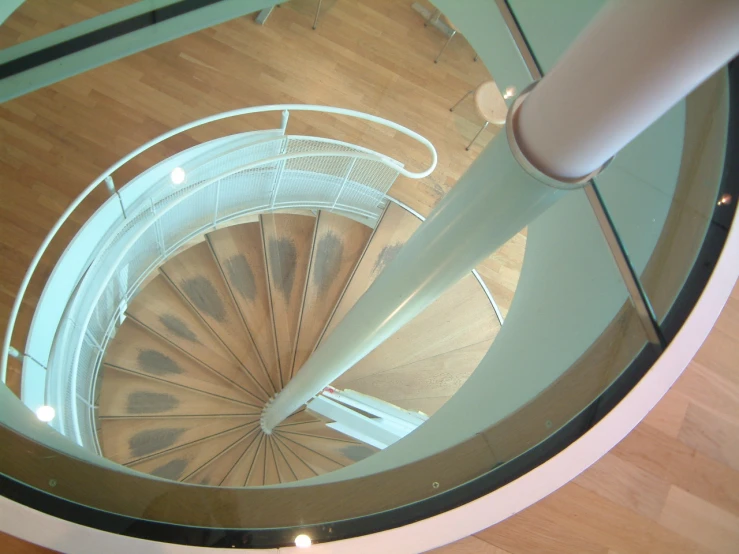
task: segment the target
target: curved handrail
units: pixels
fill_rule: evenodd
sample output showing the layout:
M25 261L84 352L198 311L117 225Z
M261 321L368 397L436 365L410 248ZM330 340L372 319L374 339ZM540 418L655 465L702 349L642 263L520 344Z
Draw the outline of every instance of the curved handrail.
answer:
M421 135L401 125L383 118L355 110L327 106L295 104L285 104L243 108L209 116L183 125L160 135L134 150L111 166L81 192L62 214L46 236L33 258L22 280L11 310L3 342L0 363L0 380L5 384L7 373L8 360L14 328L20 308L31 279L43 255L61 227L73 212L106 178L133 158L165 140L188 130L216 121L249 114L271 112L307 111L349 116L379 124L395 130L419 142L429 150L432 160L428 168L420 172L410 172L390 158L381 155L370 157L380 162L407 177L418 179L428 176L436 167L438 160L437 153L432 143Z

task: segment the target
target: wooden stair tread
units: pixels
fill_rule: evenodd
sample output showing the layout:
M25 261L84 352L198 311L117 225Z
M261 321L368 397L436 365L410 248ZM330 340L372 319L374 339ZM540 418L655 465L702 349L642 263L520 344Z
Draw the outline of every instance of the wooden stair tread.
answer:
M185 480L186 482L204 485L220 486L226 477L245 453L261 432L259 426L255 425L247 434L199 469L190 475Z
M281 481L277 464L277 460L273 449L271 437L265 435L265 462L264 485L270 485L279 484Z
M308 448L299 442L293 440L289 437L285 436L277 432L273 432L277 439L281 441L281 444L290 450L317 475L321 475L344 467L343 465L326 456Z
M226 432L206 440L152 457L129 465L130 468L152 475L172 480L184 480L207 463L218 456L246 435L250 429L238 428Z
M115 337L109 344L104 357L104 364L111 365L166 381L256 406L261 404L260 398L232 384L217 372L201 364L170 343L150 331L134 320L128 318L117 331ZM103 380L102 387L106 386Z
M269 436L268 439L270 443L273 455L275 459L279 480L280 483L292 482L298 479L287 461L274 437Z
M252 487L255 486L263 486L265 483L265 470L266 448L266 437L261 435L253 461L246 479L246 486Z
M317 474L291 450L286 445L277 435L273 435L273 444L280 452L298 481L316 476Z
M323 422L318 421L316 422L299 424L283 427L278 427L279 433L286 436L301 435L309 436L344 442L348 444L364 444L328 426Z
M257 455L258 449L263 439L263 433L257 432L253 439L225 477L221 483L221 486L230 487L242 487L246 486L247 478L250 474Z
M191 443L244 425L256 421L256 416L236 416L232 417L198 418L152 418L130 419L101 419L98 435L102 452L105 457L120 464L125 464Z
M298 215L278 214L266 214L261 216L262 231L267 264L267 271L280 370L281 387L289 381L291 373L300 315L302 307L309 259L312 247L316 217Z
M164 274L223 343L269 397L275 392L252 339L236 306L231 292L223 276L208 242L203 242L192 247L166 262L160 270Z
M302 435L280 431L274 433L281 438L301 445L306 448L318 453L342 466L347 466L366 458L378 451L376 448L360 443L349 443L342 440L329 439L315 436Z
M299 370L316 347L323 331L348 282L351 275L366 247L372 229L351 219L329 212L321 211L318 216L308 278L300 321L297 343L291 376Z
M425 360L475 344L494 339L500 327L490 303L475 277L470 273L443 294L425 310L336 380L332 385L341 389L348 388L357 390L353 384L359 379ZM467 375L476 368L478 360L469 357L467 366L458 368L460 375ZM420 386L417 392L422 393Z
M267 279L261 224L257 221L233 226L218 230L209 234L208 239L224 276L232 291L235 300L268 373L273 389L277 390L280 383L279 368Z
M267 396L250 376L178 294L163 275L158 275L138 294L128 306L127 314L153 332L169 341L208 367L216 371L245 390L266 400Z
M101 389L98 412L99 417L193 416L218 415L224 416L243 415L259 415L261 410L245 404L178 386L109 366L103 366L104 373L102 377L104 385Z
M491 346L493 339L488 339L481 342L446 352L391 369L353 379L347 374L340 379L342 388L353 390L401 406L414 405L412 401L416 399L439 398L450 398L464 383L478 365ZM431 415L444 403L440 399L435 402L426 402L420 405L425 406L424 413Z
M361 297L384 268L397 254L400 249L420 225L420 220L393 202L389 202L375 230L370 238L366 248L341 297L322 336L321 340L329 334L357 301Z
M314 423L318 421L323 421L320 416L314 413L308 408L304 408L291 415L278 425L277 428L287 427L298 424L310 423Z

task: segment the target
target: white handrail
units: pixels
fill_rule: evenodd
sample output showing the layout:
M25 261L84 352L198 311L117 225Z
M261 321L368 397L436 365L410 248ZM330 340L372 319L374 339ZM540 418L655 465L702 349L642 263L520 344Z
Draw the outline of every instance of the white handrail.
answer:
M130 153L111 166L89 185L82 192L67 208L46 236L31 262L22 280L8 319L8 324L4 338L0 363L0 381L6 383L8 361L13 331L22 302L33 275L43 255L61 227L77 207L89 196L91 192L116 170L138 155L169 138L188 130L213 122L243 115L276 111L282 112L297 111L307 111L349 116L379 124L396 130L423 144L431 154L432 160L430 166L422 172L410 172L390 158L381 155L370 158L380 162L407 177L418 179L428 176L436 167L438 160L437 152L430 141L412 130L386 119L354 110L327 106L295 104L282 104L238 109L203 118L183 125L154 138ZM304 157L299 154L292 157Z

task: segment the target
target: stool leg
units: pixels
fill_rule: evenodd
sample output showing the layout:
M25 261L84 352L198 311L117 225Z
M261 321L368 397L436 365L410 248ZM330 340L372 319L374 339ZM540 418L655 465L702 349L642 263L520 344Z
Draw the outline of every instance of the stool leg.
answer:
M487 120L484 124L469 144L466 148L467 151L469 151L471 147L484 130L488 127L489 123Z
M434 63L438 63L439 60L441 56L452 39L456 34L456 31L452 31L452 34L451 34L439 53L434 61Z
M469 96L474 92L474 88L473 90L468 91L461 99L450 108L450 112L452 112Z
M318 0L317 10L316 11L313 25L312 29L315 30L317 27L322 1L323 0Z
M426 27L430 24L432 24L436 22L440 18L441 12L440 10L436 9L431 15L428 20L427 19L424 23L424 27Z

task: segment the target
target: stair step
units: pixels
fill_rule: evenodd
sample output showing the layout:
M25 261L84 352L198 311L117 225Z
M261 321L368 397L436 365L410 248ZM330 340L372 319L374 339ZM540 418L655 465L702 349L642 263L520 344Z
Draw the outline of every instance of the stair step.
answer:
M322 336L321 340L329 334L366 291L385 267L397 254L400 249L420 225L421 221L396 204L390 202L384 212L344 292Z
M287 418L281 423L276 427L279 428L286 427L298 424L310 423L314 423L321 420L318 416L309 410L304 408L299 411L294 413Z
M470 273L443 294L425 310L336 380L332 385L341 389L347 388L364 392L354 386L357 380L372 375L380 375L390 370L425 360L429 362L435 358L465 347L494 339L500 327L490 303L475 277ZM477 367L480 357L468 358L464 366L458 366L450 378L458 384ZM415 385L418 390L424 382L419 380Z
M246 449L222 481L220 486L229 487L242 487L246 486L247 477L249 476L256 458L258 450L264 436L261 432L257 432L253 439L248 445Z
M128 315L155 333L171 342L203 364L219 373L245 390L266 401L268 396L257 383L251 375L247 373L234 357L173 288L162 274L151 281L141 293L134 298L127 311Z
M117 331L115 336L106 349L104 360L106 364L153 377L165 381L256 406L262 405L259 398L234 385L218 373L198 362L170 343L156 335L132 319L127 319Z
M269 440L275 460L279 478L279 482L284 483L292 482L297 480L295 473L287 462L279 447L279 446L274 437L269 437Z
M245 404L178 386L106 365L103 369L103 384L100 395L98 412L100 417L194 416L215 415L225 416L244 415L260 416L261 410Z
M262 434L248 474L246 480L246 486L252 487L255 486L263 486L265 482L266 450L266 436Z
M196 418L195 417L175 418L106 419L100 420L99 440L102 452L105 457L120 464L125 464L219 434L257 420L256 416Z
M164 453L129 465L131 469L167 479L180 481L184 480L207 463L218 456L245 436L252 429L238 428L197 443Z
M261 433L259 426L255 425L245 436L231 446L221 454L193 473L185 479L186 482L203 485L220 486L229 473L251 445Z
M286 462L294 474L297 480L302 480L316 476L317 474L291 450L284 443L279 436L274 435L273 439L273 443L277 448L285 459Z
M285 385L290 379L300 317L315 226L316 217L288 214L265 214L261 218L263 237L267 263L268 279L280 370L281 386Z
M279 368L267 279L266 264L260 223L258 221L224 228L209 234L208 239L220 265L224 276L234 294L234 298L248 328L270 378L273 389L278 390L280 383Z
M265 464L264 485L270 485L279 484L281 481L277 465L276 457L272 446L272 442L269 436L265 436Z
M341 440L328 439L315 436L301 435L282 431L276 432L277 436L283 439L297 443L311 450L320 454L342 466L347 466L366 458L378 451L376 448L364 444L356 443L351 443Z
M205 322L221 340L228 349L245 368L268 396L272 396L275 392L252 339L236 306L231 292L221 272L208 242L203 242L187 250L165 263L160 270L171 282Z
M338 441L350 444L364 444L329 427L323 422L318 421L316 422L298 424L285 427L278 426L278 432L294 439L293 435L301 435Z
M295 355L291 376L299 370L316 347L321 335L365 248L372 231L369 227L345 217L325 211L320 211L318 218L301 318Z
M283 445L290 450L317 475L321 475L344 467L343 465L314 450L308 448L299 442L293 440L277 432L272 433L280 440Z

